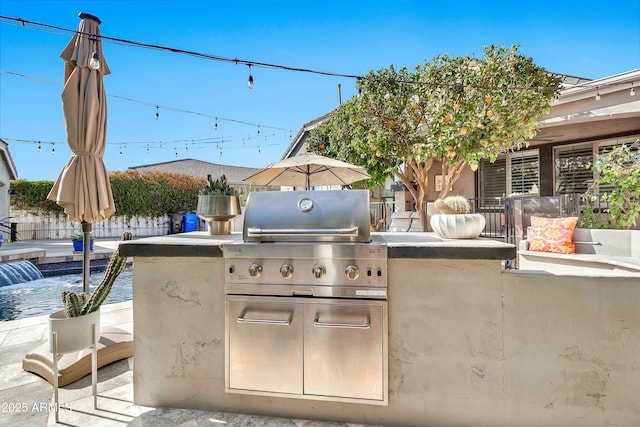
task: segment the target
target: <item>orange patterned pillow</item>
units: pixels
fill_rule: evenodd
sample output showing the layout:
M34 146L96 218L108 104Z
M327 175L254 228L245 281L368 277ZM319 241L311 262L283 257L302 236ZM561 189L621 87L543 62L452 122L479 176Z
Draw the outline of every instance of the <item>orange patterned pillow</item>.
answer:
M536 251L569 254L575 253L575 245L572 240L573 232L579 217L552 218L538 217L532 216L531 221L530 236L528 237L529 245L529 250Z

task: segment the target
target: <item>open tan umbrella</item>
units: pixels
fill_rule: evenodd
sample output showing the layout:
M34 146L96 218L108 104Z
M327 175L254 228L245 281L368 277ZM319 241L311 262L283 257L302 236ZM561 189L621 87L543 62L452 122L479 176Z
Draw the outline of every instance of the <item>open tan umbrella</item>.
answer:
M312 153L304 153L268 165L258 170L243 181L264 185L305 187L307 190L314 186L333 185L345 185L371 178L364 168L344 162Z
M47 198L62 206L71 221L81 222L84 235L84 259L83 268L85 293L89 290L89 240L93 221L102 221L114 213L115 208L107 171L103 159L106 143L106 130L107 118L106 95L103 83L103 76L111 73L102 54L102 46L99 25L101 21L91 14L79 13L81 21L77 31L60 56L65 61L64 84L62 99L68 144L73 153L71 158L60 174Z

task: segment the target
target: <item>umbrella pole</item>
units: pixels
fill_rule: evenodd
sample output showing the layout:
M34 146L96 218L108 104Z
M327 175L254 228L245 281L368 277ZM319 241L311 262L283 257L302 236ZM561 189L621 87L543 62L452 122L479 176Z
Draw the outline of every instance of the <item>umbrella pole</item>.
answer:
M91 238L92 224L88 222L82 221L83 241L83 292L89 293L90 275L90 244Z

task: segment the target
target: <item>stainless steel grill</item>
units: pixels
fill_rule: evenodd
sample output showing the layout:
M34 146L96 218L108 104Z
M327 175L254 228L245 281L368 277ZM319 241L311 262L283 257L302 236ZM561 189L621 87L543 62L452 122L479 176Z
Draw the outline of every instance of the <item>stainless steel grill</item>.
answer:
M364 190L344 191L312 191L251 193L245 210L243 241L225 245L226 339L226 388L227 392L355 402L386 405L388 400L387 374L387 248L382 240L369 233L369 192Z

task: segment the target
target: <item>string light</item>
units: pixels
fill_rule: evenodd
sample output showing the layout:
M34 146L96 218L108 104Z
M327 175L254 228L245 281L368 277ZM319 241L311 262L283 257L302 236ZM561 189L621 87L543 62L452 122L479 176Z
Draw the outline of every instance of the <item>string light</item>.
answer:
M632 81L631 86L631 88L629 94L631 96L635 96L635 93L634 84Z
M248 64L249 70L248 85L249 89L254 89L255 85L254 84L254 79L251 73L251 64Z
M596 101L600 101L601 100L601 96L600 96L598 87L596 87L596 94L595 99Z
M230 118L225 118L194 111L164 105L161 107L165 110L181 113L194 115L215 120L216 124L218 120L254 127L260 126L263 128L281 130L284 132L292 130L269 125L261 124ZM0 70L0 73L7 74L36 81L55 86L62 86L61 83L38 78L5 70ZM157 113L160 106L155 103L130 98L118 95L108 94L108 97L120 99L125 101L156 108ZM218 129L214 124L214 129Z
M216 117L215 119L214 130L217 131L218 129L218 118Z
M156 109L155 118L157 121L159 118L159 107L160 106L156 105Z
M93 70L97 70L101 67L100 66L99 54L97 50L93 52L93 53L89 63L89 67Z
M38 144L37 151L40 152L42 148L41 145L41 144L38 140Z
M265 68L270 68L290 71L310 73L329 76L355 79L358 81L365 77L358 75L323 71L309 69L254 61L245 60L237 58L230 58L181 49L145 43L119 38L112 37L101 35L100 39L110 41L118 44L185 55L205 59L236 64L244 64L250 67L255 65ZM0 15L0 23L5 22L12 21L24 28L48 32L55 31L83 35L96 38L94 34L79 32L75 29L70 29L32 21ZM445 86L454 87L459 87L459 84L450 84L441 82L432 84L439 87ZM530 87L514 87L510 89L519 90L528 90L533 89ZM580 87L589 87L589 83L570 86L573 88ZM358 97L362 94L361 88L358 86ZM419 83L410 81L398 81L402 83ZM499 89L499 87L485 87L485 89ZM544 88L532 88L534 89L542 89ZM252 77L250 73L250 81Z
M52 144L52 148L51 153L53 155L55 155L55 144Z

